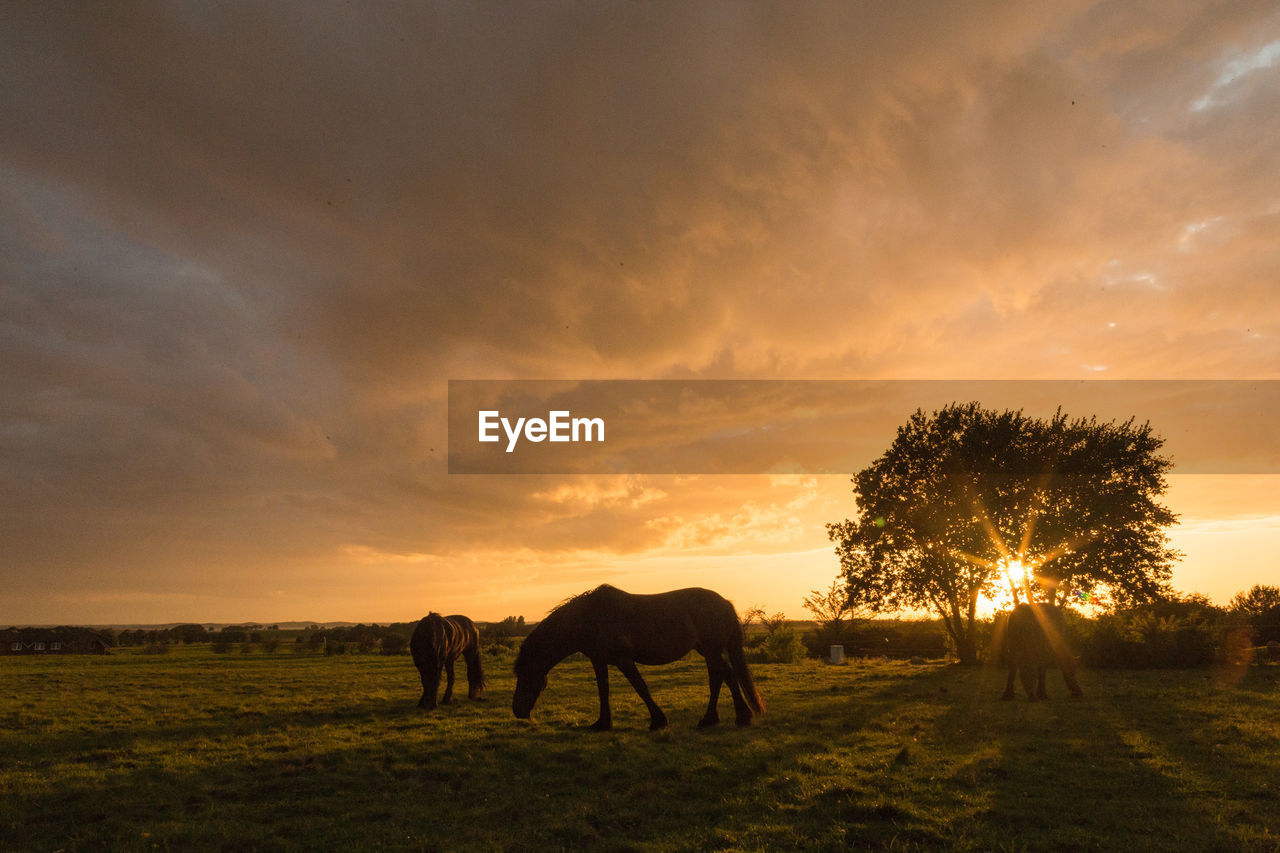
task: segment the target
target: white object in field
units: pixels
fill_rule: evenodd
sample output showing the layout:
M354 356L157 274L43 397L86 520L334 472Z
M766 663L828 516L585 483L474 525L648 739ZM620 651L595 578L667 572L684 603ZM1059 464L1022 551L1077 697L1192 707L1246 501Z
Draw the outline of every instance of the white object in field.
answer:
M843 645L832 645L830 648L830 663L837 664L843 662L844 658L844 650Z

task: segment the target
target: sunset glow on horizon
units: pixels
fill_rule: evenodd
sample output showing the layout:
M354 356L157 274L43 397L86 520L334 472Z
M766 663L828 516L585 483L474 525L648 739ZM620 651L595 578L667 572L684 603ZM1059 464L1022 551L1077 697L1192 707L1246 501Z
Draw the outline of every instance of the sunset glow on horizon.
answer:
M807 471L801 463L857 439L889 443L871 404L851 397L840 414L867 434L831 434L818 409L762 393L759 409L788 428L794 459L771 444L770 421L745 437L730 399L699 401L677 417L653 401L613 401L655 425L649 446L584 407L560 424L590 437L594 473L450 474L449 380L1278 380L1280 363L1280 10L1265 5L1080 3L1004 8L851 4L471 5L209 4L159 3L95 5L9 4L0 15L0 271L0 573L0 625L416 620L430 611L535 620L569 596L606 582L637 593L704 585L735 603L809 619L801 600L840 572L824 525L856 516L849 475ZM1272 411L1259 406L1216 435L1223 467L1192 475L1176 456L1164 502L1176 514L1174 587L1224 603L1253 584L1280 582L1280 477L1270 466L1275 447L1240 438L1269 434ZM542 410L543 426L491 418L492 447L514 458L540 442L561 409ZM746 473L698 474L687 460L712 457L729 435ZM671 447L670 473L634 472L617 460ZM1212 404L1171 391L1166 410L1207 417ZM1190 446L1182 422L1153 420L1172 448ZM1051 559L1010 541L1006 568Z

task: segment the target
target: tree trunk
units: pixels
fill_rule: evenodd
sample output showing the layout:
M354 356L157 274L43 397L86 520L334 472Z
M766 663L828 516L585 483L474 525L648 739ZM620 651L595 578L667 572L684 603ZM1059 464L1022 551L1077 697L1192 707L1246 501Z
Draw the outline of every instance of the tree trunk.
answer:
M980 662L972 626L971 625L969 631L963 636L956 640L956 649L960 664L970 666L978 665Z
M978 593L974 590L969 596L966 613L967 619L962 628L962 637L957 642L957 653L960 659L960 663L964 665L976 665L980 663L976 641L975 623L976 619L976 609Z
M967 626L960 611L959 603L954 601L949 602L950 614L942 610L944 624L955 646L955 650L960 664L965 665L977 665L979 661L974 633L973 616L971 615Z

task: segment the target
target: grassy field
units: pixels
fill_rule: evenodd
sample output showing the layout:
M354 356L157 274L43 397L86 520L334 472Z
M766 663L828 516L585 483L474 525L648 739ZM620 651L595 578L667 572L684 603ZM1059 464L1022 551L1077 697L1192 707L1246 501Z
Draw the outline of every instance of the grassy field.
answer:
M650 734L643 706L618 673L613 673L615 731L599 734L584 730L596 717L595 692L589 665L573 660L554 670L530 725L512 718L510 661L488 659L491 700L419 712L416 673L408 656L214 655L204 646L168 654L0 659L0 850L461 850L480 849L755 850L844 848L1014 850L1057 849L1280 850L1280 666L1255 667L1230 686L1209 671L1084 671L1085 699L1069 700L1055 672L1049 703L1001 703L1001 673L940 664L760 665L754 668L769 711L754 728L693 729L706 703L705 669L694 659L646 672L656 699L671 716L672 728Z

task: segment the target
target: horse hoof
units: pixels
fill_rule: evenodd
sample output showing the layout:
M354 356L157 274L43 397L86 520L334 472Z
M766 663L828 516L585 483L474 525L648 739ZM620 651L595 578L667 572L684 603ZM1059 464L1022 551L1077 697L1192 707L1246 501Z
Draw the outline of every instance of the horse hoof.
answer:
M611 720L598 720L590 726L590 729L594 731L607 731L612 728L612 724Z
M749 726L753 724L754 720L753 716L747 716L745 717L737 717L735 720L735 724L738 726Z
M660 720L651 720L650 731L655 731L668 727L668 722L665 718Z
M1004 693L1000 698L1001 701L1012 701L1016 698L1014 693Z
M697 723L697 728L706 728L718 725L719 721L718 717L714 718L710 717L705 717Z

